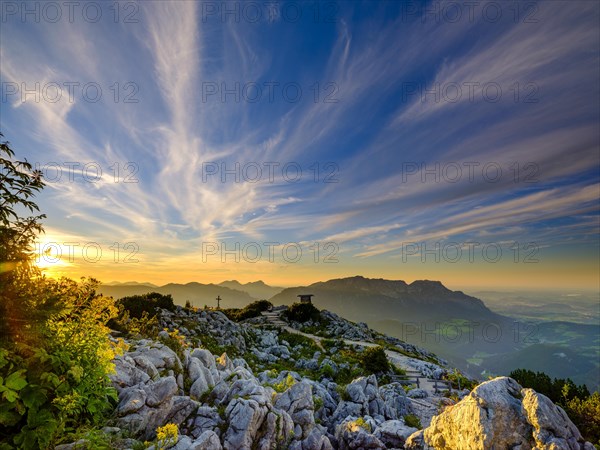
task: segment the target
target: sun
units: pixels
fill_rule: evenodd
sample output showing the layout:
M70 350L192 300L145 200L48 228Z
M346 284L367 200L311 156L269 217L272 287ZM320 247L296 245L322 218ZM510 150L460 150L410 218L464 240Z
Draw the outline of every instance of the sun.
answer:
M64 249L55 240L45 239L35 243L34 252L34 264L46 274L50 276L55 276L65 268L72 264L68 261L69 254L64 252Z

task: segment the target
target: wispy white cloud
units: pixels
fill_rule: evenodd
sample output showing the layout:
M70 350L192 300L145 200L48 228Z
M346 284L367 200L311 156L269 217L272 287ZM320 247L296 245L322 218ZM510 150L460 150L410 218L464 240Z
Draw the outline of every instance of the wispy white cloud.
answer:
M408 242L422 242L439 239L447 239L454 236L486 229L499 227L503 228L566 216L573 216L598 211L597 201L600 188L599 183L585 187L565 190L551 189L523 196L517 199L500 202L494 205L479 208L439 220L436 224L432 224L417 232L407 232L402 238L371 246L356 256L373 256L394 251L400 249Z

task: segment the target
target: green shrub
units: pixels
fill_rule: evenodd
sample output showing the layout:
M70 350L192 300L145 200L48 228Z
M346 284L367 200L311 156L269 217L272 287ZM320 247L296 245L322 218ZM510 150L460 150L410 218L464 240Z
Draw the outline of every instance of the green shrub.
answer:
M347 393L346 385L341 385L339 383L337 387L336 385L336 390L339 395L340 395L340 399L343 401L349 401L352 399L351 398L348 392Z
M222 309L221 311L231 320L238 322L255 317L260 316L262 312L267 311L272 305L269 301L265 300L260 300L249 304L242 309Z
M509 376L515 380L524 387L531 388L538 392L543 394L550 398L553 402L560 402L566 400L571 400L575 398L585 399L591 395L585 385L578 386L570 379L552 379L546 374L542 372L534 372L530 370L522 369L516 369L511 372Z
M55 315L48 321L46 339L43 344L35 347L24 345L0 349L0 390L2 397L0 408L0 423L6 443L11 442L21 448L34 449L51 447L70 430L75 432L80 426L98 425L105 421L105 415L116 400L116 392L111 386L107 375L113 370L112 358L125 347L115 347L108 339L109 329L104 325L116 312L113 299L94 294L97 282L90 280L78 284L69 280L63 280L55 287L61 292L65 306L64 312Z
M594 444L596 448L600 448L600 393L595 391L592 395L584 399L581 399L576 397L566 402L563 406L569 417L578 428L581 433L586 440Z
M52 314L61 310L61 298L55 291L46 289L46 284L52 285L52 281L46 280L33 258L34 245L38 235L44 231L41 222L45 215L25 217L21 213L39 211L38 207L32 200L36 193L42 190L44 186L40 172L33 170L31 164L14 159L14 153L7 142L0 142L0 337L7 345L28 343L34 345L43 339L45 328L45 322Z
M408 414L404 416L404 421L407 426L412 427L419 429L422 429L422 425L420 419L416 416L412 414Z
M45 278L33 259L33 243L43 228L39 221L45 216L21 217L19 211L35 211L39 208L30 198L44 186L40 173L33 171L30 164L13 160L13 152L5 141L0 146L0 270L0 402L0 448L51 449L63 439L89 435L94 427L106 422L105 412L116 402L116 394L107 376L114 368L112 361L115 354L124 350L123 342L114 345L108 338L109 330L105 324L118 313L113 299L96 294L98 282L92 279L82 279L81 284L67 279L56 280Z
M318 411L320 409L324 406L324 402L322 398L317 396L313 396L314 411Z
M184 360L184 350L190 346L183 335L179 334L179 330L177 329L169 332L169 331L165 329L168 333L168 337L162 338L160 339L163 343L177 354L181 360Z
M363 419L365 418L360 417L354 421L354 425L355 425L362 428L368 432L370 433L372 431L371 427L372 426Z
M465 389L472 390L478 385L477 381L466 377L462 373L455 369L453 372L446 373L443 378L450 381L452 388L457 389Z
M273 389L277 392L280 393L284 392L296 384L296 381L294 377L290 374L288 374L287 377L280 382L273 385Z
M285 312L284 310L283 316L289 320L292 321L303 323L311 320L316 322L320 320L320 311L311 303L293 303Z
M406 370L403 369L395 365L391 364L391 369L395 375L402 377L405 377L407 374Z
M328 378L332 380L333 380L335 376L335 373L333 369L329 364L325 364L321 369L321 377L324 378Z
M142 318L144 311L150 318L156 316L157 313L156 308L162 308L171 311L175 311L175 307L171 294L163 295L156 292L146 294L124 297L118 300L117 304L124 313L126 310L131 318Z
M156 339L159 331L158 318L156 315L151 317L144 311L141 318L130 317L127 310L121 311L117 317L112 319L108 323L108 325L111 329L122 332L133 338L140 337L152 339Z
M385 353L385 350L381 347L369 347L362 353L361 358L362 367L363 367L365 371L371 374L382 373L387 372L390 368L390 364Z

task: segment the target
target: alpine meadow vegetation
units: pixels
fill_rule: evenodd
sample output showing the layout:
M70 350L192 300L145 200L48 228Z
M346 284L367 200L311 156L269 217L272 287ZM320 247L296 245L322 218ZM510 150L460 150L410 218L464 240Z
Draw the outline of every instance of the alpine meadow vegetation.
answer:
M116 402L116 391L112 388L108 376L114 369L112 358L125 349L123 341L110 339L107 322L118 313L112 298L96 294L98 283L94 278L83 279L79 282L64 278L56 280L45 276L35 263L33 250L36 239L43 231L42 221L45 217L32 198L45 187L41 175L26 161L17 160L7 141L0 144L0 441L0 449L22 448L33 449L47 449L60 442L78 438L104 423L108 412Z

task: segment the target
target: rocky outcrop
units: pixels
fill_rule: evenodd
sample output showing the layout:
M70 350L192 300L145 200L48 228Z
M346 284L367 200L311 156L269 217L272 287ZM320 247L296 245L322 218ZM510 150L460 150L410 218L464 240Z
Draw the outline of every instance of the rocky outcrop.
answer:
M463 399L459 403L418 389L405 390L405 386L396 382L380 386L376 375L358 377L346 385L337 385L331 373L357 371L357 362L345 362L336 356L337 350L324 346L317 351L299 341L292 346L284 338L292 340L289 334L232 322L219 312L203 311L195 314L179 309L174 313L161 312L160 321L170 332L179 326L188 346L170 348L165 344L173 341L167 330L161 333L158 341L144 339L130 342L129 352L115 358L115 373L110 377L118 395L113 432L122 436L114 442L114 448L131 448L138 444L132 437L142 441L156 439L156 429L169 423L178 425L179 438L169 449L236 450L250 449L331 450L364 449L475 449L508 448L515 450L592 450L562 409L540 394L520 386L511 378L499 378L482 384L470 393L462 392ZM375 333L361 326L334 317L335 323L349 323L343 330L371 339ZM441 376L438 365L409 358L415 369L433 376ZM409 414L417 416L428 427L421 431L407 425ZM271 362L283 363L301 373L289 370L267 370ZM193 348L188 342L201 343L203 339L219 352L212 353L208 348ZM233 359L221 350L235 345L236 353L247 357ZM443 404L446 410L432 417ZM422 414L420 408L429 409L430 413Z
M291 446L303 450L327 450L333 448L329 440L326 427L316 425L313 397L313 387L317 383L294 374L299 381L278 395L268 383L262 384L243 360L232 361L226 354L216 357L206 349L185 350L182 359L160 342L143 340L132 346L131 351L116 359L116 373L112 375L113 384L119 390L119 402L116 409L116 424L130 434L144 440L154 439L156 428L172 422L178 425L181 436L174 448L179 449L189 448L234 450L252 448L266 449ZM316 392L321 392L331 405L334 401L327 389L320 385ZM185 385L191 386L186 394L177 382L178 375L184 375ZM151 379L147 372L155 373L155 377ZM262 380L270 380L263 373Z
M359 418L351 416L347 418L337 426L335 435L339 445L339 450L362 449L382 449L387 447L375 436L370 432L375 425L374 420L370 417Z
M290 326L298 330L319 328L319 336L335 339L373 343L384 341L390 345L399 348L405 353L416 355L424 359L436 359L443 365L448 364L443 359L439 358L434 354L394 337L388 336L369 328L367 324L363 322L355 323L345 319L332 312L323 309L320 313L320 320L317 322L310 320L304 323L293 322L289 322ZM260 323L259 320L254 323ZM426 376L430 376L429 372Z
M523 409L528 422L533 428L533 436L536 446L541 449L561 449L578 450L580 449L593 450L594 447L589 443L583 443L583 439L579 431L561 407L554 404L549 398L530 389L523 389L521 392L523 396Z
M295 441L290 444L289 450L333 450L334 448L329 438L325 434L322 429L314 428L304 440L300 441Z
M165 310L161 310L159 317L159 324L161 328L165 328L171 330L178 329L183 336L193 337L196 336L210 336L219 346L226 347L234 347L242 352L246 351L247 328L242 327L228 319L223 313L219 311L206 310L192 311L179 307L173 312Z
M302 439L308 437L315 425L313 396L312 387L309 383L302 381L294 385L288 390L276 397L274 405L275 407L288 413L292 420L295 426L294 434Z
M375 430L374 435L376 437L388 448L403 448L408 437L419 430L415 429L417 428L406 426L403 420L391 420L384 422Z
M530 389L524 389L513 379L506 377L500 377L481 384L457 404L448 407L440 414L433 418L429 427L410 436L405 447L412 450L432 449L438 450L463 448L476 449L507 448L523 450L587 450L591 444L584 442L578 430L560 407L554 404L546 397Z

